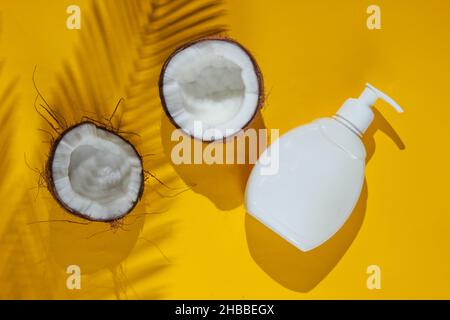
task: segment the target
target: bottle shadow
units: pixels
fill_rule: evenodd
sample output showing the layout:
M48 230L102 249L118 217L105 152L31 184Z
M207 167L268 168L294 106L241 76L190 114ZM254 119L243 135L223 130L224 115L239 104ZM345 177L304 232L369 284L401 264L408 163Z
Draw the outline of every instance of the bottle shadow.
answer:
M237 149L236 136L224 142L201 143L202 152L212 144L217 144L221 148L227 148L227 144L234 143L234 147L235 161L231 164L208 164L204 163L198 164L174 164L170 159L172 150L180 141L171 141L171 136L176 128L163 113L161 120L161 134L164 153L168 158L174 169L186 185L190 186L193 191L206 197L220 210L227 211L237 208L243 204L246 184L253 165L245 161L245 164L238 164L236 161ZM253 129L257 130L266 128L261 114L259 112L250 124L247 129ZM195 141L187 136L183 136L184 139L189 139L192 145ZM248 144L244 147L248 156L249 146ZM257 146L261 145L258 138Z
M360 198L354 210L342 228L329 240L317 248L308 252L302 252L266 227L247 213L245 217L245 225L246 235L249 251L254 261L273 279L283 286L294 291L306 293L313 289L330 273L346 252L356 237L363 223L367 206L368 192L368 186L365 178ZM371 160L376 148L374 134L379 130L391 138L400 150L405 150L405 145L394 129L382 115L374 107L375 119L371 126L364 136L363 141L367 150L366 164Z

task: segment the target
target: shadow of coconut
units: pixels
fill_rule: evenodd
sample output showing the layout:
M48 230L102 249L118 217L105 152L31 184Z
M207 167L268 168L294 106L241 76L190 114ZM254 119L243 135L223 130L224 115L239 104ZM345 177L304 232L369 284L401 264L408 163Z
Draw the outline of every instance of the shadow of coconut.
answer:
M248 214L246 214L245 221L246 236L249 250L253 259L270 277L286 288L299 292L308 292L315 288L334 268L351 245L358 233L363 223L367 206L368 192L367 183L365 179L360 198L354 210L342 228L330 239L322 245L308 252L302 252ZM374 135L378 130L383 132L391 138L400 150L404 150L405 146L400 137L380 113L374 108L375 120L364 136L363 141L367 150L366 164L372 158L376 147Z
M123 261L128 256L135 246L137 240L144 225L145 218L142 201L140 202L133 211L127 216L123 220L119 225L113 226L108 223L96 222L92 222L70 215L56 205L50 212L50 245L49 247L50 255L57 264L65 271L69 265L75 265L79 266L83 275L93 273L103 269L113 269Z
M225 164L226 151L224 151L223 160L224 164L208 164L204 163L198 164L176 164L169 159L174 169L186 184L191 187L193 191L206 197L220 210L226 211L234 209L242 205L244 200L244 194L247 180L253 166L249 161L253 153L255 162L259 154L258 147L261 143L258 135L257 143L245 144L244 151L246 158L244 164L237 164L237 155L243 153L239 147L238 141L238 137L234 137L224 142L203 143L195 140L201 147L201 151L202 155L209 152L212 148L226 150L233 147L234 153L234 159L233 164ZM195 148L193 139L183 134L183 139L174 141L171 140L172 134L176 128L163 113L161 120L161 133L164 151L167 157L171 158L172 152L177 145L181 140L187 139L191 146L191 151ZM266 129L262 116L258 113L245 131L253 130Z

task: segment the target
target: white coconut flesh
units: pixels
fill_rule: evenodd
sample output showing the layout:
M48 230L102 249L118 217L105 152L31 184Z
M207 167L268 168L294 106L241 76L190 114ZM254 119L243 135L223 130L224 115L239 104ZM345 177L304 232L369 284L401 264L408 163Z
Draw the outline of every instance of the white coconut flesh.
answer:
M208 39L193 43L172 56L165 66L161 81L163 98L166 110L178 127L193 137L204 140L217 140L233 135L246 126L254 116L259 103L260 89L260 80L253 61L245 50L232 41ZM200 123L202 131L198 130ZM193 130L196 122L197 129Z
M139 198L143 181L142 164L139 156L133 147L123 139L114 133L98 127L91 123L83 123L68 130L61 138L55 148L51 166L51 170L54 192L65 208L90 220L107 221L115 220L127 214L135 205Z

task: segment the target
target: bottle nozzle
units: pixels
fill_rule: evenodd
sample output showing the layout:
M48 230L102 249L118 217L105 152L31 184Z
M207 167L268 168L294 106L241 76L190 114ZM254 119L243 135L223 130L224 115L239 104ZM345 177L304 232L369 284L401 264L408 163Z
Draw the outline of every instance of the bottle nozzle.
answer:
M358 99L348 99L337 113L337 116L351 124L352 128L361 136L367 129L373 120L374 116L372 109L372 107L378 99L382 99L393 107L397 112L402 113L403 109L391 98L376 88L369 84L366 84L366 87Z
M388 103L389 104L396 110L400 113L404 112L402 108L391 98L370 84L368 82L365 89L359 98L360 101L370 106L374 105L377 99L381 99Z

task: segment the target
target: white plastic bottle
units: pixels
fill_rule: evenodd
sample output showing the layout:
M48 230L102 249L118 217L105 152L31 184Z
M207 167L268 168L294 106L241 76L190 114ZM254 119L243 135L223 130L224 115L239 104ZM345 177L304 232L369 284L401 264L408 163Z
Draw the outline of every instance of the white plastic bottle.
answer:
M322 244L335 234L343 225L355 207L360 195L364 180L366 150L360 139L375 117L371 108L378 98L385 100L399 112L404 112L397 103L374 87L368 84L359 99L348 99L334 117L319 119L309 124L295 128L278 139L263 153L252 171L247 184L245 201L247 210L250 214L301 250L308 251ZM278 152L279 170L275 175L265 175L263 165L275 161L274 152Z

